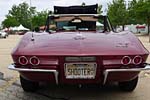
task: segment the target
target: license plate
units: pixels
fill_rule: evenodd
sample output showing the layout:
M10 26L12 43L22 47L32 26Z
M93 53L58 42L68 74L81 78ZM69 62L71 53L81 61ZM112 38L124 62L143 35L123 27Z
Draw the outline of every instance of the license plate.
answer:
M96 63L68 63L66 64L65 65L65 74L67 79L94 79L96 75Z

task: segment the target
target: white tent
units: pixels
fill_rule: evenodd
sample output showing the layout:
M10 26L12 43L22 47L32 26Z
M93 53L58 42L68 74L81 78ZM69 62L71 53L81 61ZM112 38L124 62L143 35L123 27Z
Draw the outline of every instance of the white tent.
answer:
M17 31L29 31L29 29L24 27L21 25L17 26L19 27L14 26L16 27L10 27L10 30Z
M96 22L96 26L105 26L99 22Z
M18 31L23 30L28 31L29 29L24 27L21 25L20 24L18 28L17 26L17 29Z

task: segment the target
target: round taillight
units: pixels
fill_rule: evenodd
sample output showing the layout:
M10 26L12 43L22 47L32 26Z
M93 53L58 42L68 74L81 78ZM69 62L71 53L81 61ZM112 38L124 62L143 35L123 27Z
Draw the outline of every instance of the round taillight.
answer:
M35 65L39 65L40 61L38 57L34 56L30 58L30 64Z
M121 61L121 62L123 65L127 65L131 63L131 58L128 56L124 56Z
M137 65L142 63L142 57L140 56L135 56L133 59L133 64Z
M23 65L27 65L28 63L28 59L24 56L20 56L19 59L19 64Z

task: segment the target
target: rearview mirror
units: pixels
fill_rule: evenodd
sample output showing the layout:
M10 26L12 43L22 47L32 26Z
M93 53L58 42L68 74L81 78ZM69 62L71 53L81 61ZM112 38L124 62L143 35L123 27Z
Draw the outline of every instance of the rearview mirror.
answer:
M70 22L75 23L81 23L83 21L81 19L77 18L74 19Z

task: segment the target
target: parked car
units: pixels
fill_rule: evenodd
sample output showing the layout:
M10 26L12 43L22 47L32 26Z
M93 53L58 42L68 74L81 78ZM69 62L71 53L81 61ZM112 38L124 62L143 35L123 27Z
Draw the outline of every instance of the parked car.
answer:
M1 38L5 38L8 37L8 33L4 31L1 30L0 32L0 36Z
M19 35L24 35L27 31L20 31L18 32L15 33Z
M90 6L78 6L62 7L54 6L54 15L49 15L47 19L47 24L45 32L39 34L38 32L29 32L24 35L22 39L12 52L12 56L14 63L9 66L9 69L19 71L20 75L20 79L21 85L24 90L29 92L37 90L40 82L48 82L56 84L78 84L76 85L95 84L104 85L110 83L117 82L121 90L128 91L133 91L138 83L139 75L140 71L150 69L150 65L146 63L149 52L142 44L135 35L130 32L125 31L118 33L114 31L112 27L108 17L105 15L101 15L97 14L97 5L92 5ZM100 30L96 30L96 22L98 21L102 24ZM49 26L51 23L56 25L55 31L48 31L51 30Z

